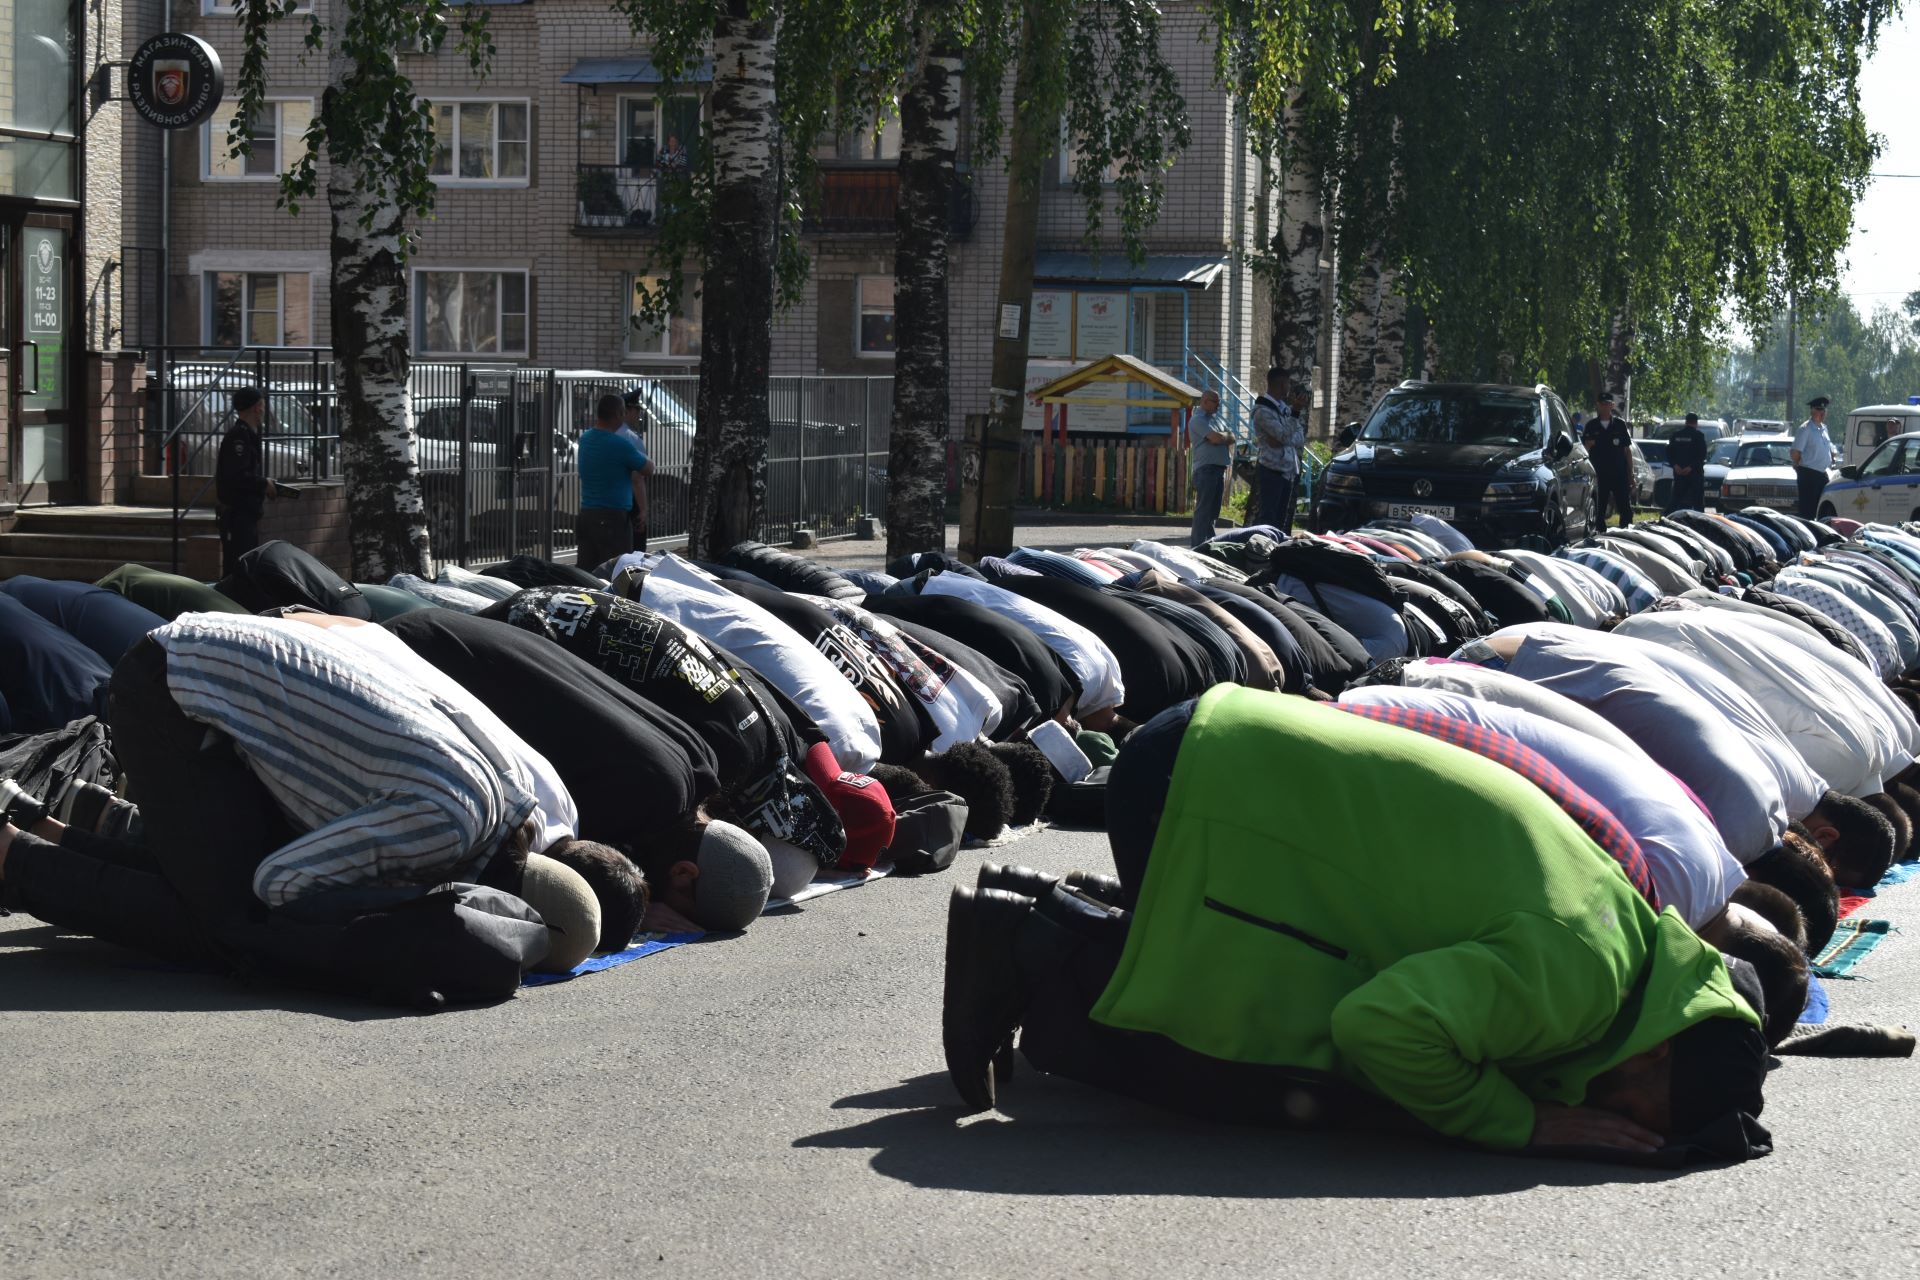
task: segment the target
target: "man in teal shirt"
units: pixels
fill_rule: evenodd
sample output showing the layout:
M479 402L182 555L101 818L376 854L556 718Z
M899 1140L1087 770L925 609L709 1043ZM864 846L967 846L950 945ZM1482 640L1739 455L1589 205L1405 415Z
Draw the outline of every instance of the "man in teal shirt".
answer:
M1195 506L1189 544L1195 548L1211 540L1222 503L1225 477L1231 461L1231 435L1227 433L1220 412L1219 396L1209 389L1202 396L1198 412L1189 423L1190 457L1190 480L1195 493Z
M1109 825L1121 881L1081 894L1028 872L1029 884L957 892L949 929L944 1033L950 1071L967 1101L988 1106L1017 1025L1028 1061L1045 1070L1217 1118L1290 1123L1397 1111L1441 1134L1497 1149L1591 1145L1650 1156L1668 1145L1740 1157L1771 1149L1758 1120L1766 1055L1754 1006L1762 997L1670 909L1656 913L1604 852L1535 785L1494 761L1389 724L1343 722L1339 713L1287 695L1223 686L1137 730L1108 778ZM1287 778L1300 803L1275 805L1272 778Z
M609 393L598 398L594 426L583 434L578 446L577 463L580 480L580 509L576 523L577 545L576 564L591 571L634 549L633 510L645 502L645 481L653 468L642 446L621 431L625 409L621 395Z

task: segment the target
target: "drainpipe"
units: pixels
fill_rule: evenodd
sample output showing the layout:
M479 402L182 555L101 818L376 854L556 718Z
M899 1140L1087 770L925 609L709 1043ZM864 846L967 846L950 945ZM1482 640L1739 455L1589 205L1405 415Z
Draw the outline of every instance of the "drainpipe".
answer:
M1245 382L1242 349L1246 309L1244 295L1245 247L1248 195L1246 187L1247 126L1244 100L1236 100L1233 109L1232 143L1229 158L1232 168L1232 206L1229 263L1228 323L1222 354L1223 374L1230 380L1236 377Z

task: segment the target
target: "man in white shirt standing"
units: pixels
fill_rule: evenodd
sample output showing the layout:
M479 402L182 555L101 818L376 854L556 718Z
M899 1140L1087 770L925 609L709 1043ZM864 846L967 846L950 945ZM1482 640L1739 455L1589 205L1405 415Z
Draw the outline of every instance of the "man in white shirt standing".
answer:
M1829 479L1828 472L1833 453L1832 443L1825 424L1830 399L1821 395L1808 402L1810 416L1801 426L1793 441L1791 456L1798 484L1798 513L1802 519L1816 519L1821 498Z

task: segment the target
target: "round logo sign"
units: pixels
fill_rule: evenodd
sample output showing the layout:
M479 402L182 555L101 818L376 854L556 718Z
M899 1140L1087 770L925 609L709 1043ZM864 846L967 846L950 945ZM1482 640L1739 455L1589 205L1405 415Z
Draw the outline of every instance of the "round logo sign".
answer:
M210 117L222 100L224 86L222 65L216 52L205 40L189 34L170 32L152 37L138 48L128 66L128 97L139 116L162 129L192 128Z

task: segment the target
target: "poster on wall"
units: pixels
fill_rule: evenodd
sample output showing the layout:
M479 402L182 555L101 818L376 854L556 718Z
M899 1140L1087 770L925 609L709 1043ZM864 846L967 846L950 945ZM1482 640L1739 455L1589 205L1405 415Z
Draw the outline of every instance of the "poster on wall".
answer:
M1072 328L1074 293L1069 290L1035 290L1032 296L1032 313L1029 328L1029 360L1066 360L1072 357Z
M1081 292L1076 295L1076 314L1075 357L1084 362L1128 351L1128 295L1124 293L1103 293Z

